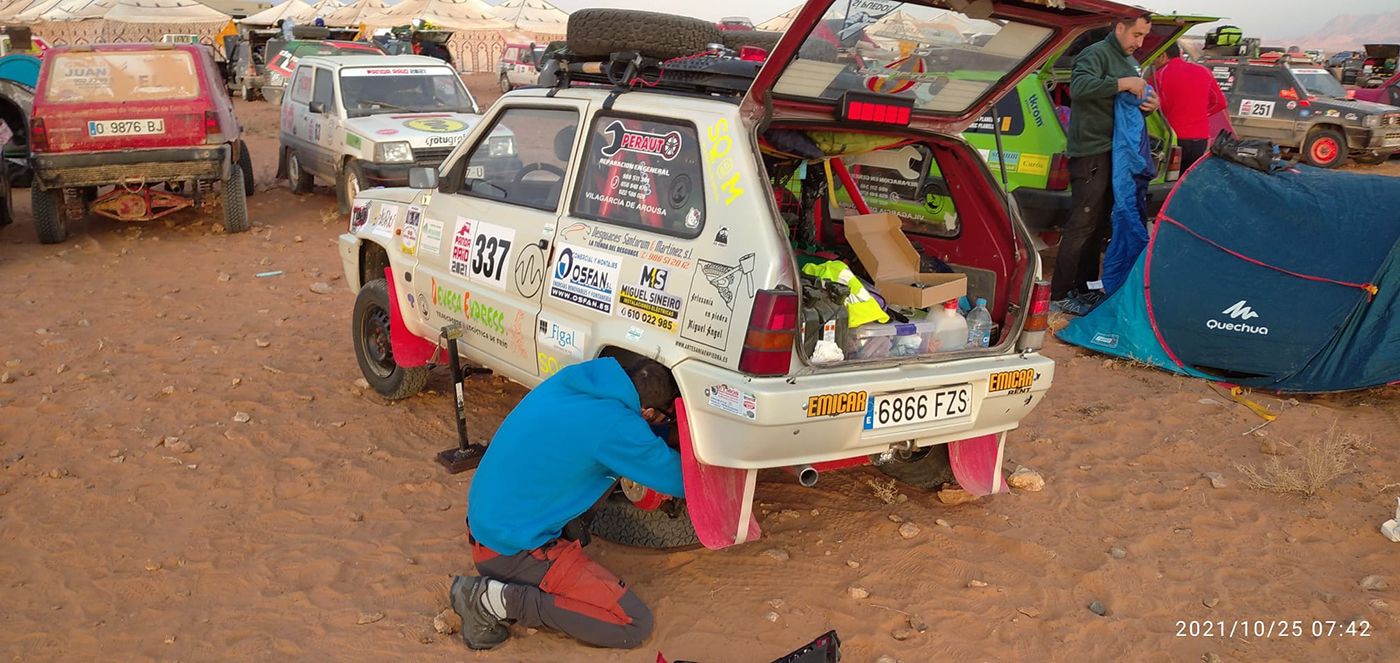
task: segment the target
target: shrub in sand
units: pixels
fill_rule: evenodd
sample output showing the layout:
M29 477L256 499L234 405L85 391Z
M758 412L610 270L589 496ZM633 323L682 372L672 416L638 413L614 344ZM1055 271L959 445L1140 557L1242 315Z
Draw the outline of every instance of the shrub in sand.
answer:
M1294 459L1286 465L1277 457L1270 457L1262 469L1256 469L1253 465L1236 467L1245 477L1247 485L1258 490L1299 495L1312 497L1321 489L1348 470L1350 457L1364 442L1356 435L1339 433L1334 425L1324 437L1305 440L1301 445L1291 445L1299 452L1290 456Z

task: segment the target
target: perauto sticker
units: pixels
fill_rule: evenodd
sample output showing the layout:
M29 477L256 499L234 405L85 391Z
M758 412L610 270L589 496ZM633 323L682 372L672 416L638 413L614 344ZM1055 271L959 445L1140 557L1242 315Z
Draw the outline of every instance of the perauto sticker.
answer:
M866 412L869 392L863 391L853 391L844 393L816 395L809 397L807 408L807 417L834 416L858 412Z
M1035 369L1026 368L1017 370L994 373L990 376L988 389L989 393L1003 391L1009 391L1027 389L1033 385L1036 375Z
M616 258L573 245L561 244L559 253L551 273L550 296L604 314L611 314L621 262Z
M679 154L682 144L681 134L676 130L665 134L654 134L627 129L620 121L614 121L603 130L611 136L611 143L601 149L602 154L607 157L612 157L620 151L626 151L659 156L668 162Z

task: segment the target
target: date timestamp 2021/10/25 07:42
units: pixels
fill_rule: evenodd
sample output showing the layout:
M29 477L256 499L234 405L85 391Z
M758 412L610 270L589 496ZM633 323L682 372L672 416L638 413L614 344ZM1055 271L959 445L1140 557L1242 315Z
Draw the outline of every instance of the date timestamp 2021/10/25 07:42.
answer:
M1176 620L1175 637L1232 638L1266 638L1307 637L1317 638L1340 637L1371 637L1373 632L1372 624L1365 620L1340 621L1336 620L1286 620L1241 619L1237 620Z

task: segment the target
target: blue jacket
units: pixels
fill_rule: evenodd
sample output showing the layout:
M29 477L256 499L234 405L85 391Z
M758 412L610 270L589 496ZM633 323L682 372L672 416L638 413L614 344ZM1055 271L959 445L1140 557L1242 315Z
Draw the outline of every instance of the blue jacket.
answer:
M1112 179L1113 205L1111 213L1112 227L1112 238L1105 254L1101 278L1105 292L1111 294L1121 286L1148 241L1146 194L1149 182L1157 174L1150 150L1148 133L1144 116L1139 107L1143 101L1129 92L1119 92L1116 99L1112 147Z
M625 477L670 496L684 496L680 455L655 434L640 413L640 399L629 377L613 358L600 358L564 368L525 396L499 427L472 481L468 498L468 522L473 537L481 544L504 556L531 550L559 537L565 524L593 506L619 477Z

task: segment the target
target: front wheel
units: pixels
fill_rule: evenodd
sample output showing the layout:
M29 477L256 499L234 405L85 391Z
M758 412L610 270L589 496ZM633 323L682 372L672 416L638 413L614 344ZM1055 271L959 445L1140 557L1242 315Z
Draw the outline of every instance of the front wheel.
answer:
M255 182L251 157L246 144L240 140L239 143L239 153L238 164L242 170L245 195L247 197L252 197L255 192Z
M312 174L303 169L296 149L287 148L286 164L289 186L293 194L302 194L309 193L313 188L314 183Z
M64 208L64 196L63 189L57 189L41 190L36 188L31 190L31 199L34 223L39 241L44 244L54 244L62 242L66 239L68 234Z
M364 176L358 161L352 159L347 162L342 170L337 183L337 192L339 200L339 213L344 214L349 214L356 198L364 187Z
M1327 128L1321 128L1313 131L1308 137L1303 147L1303 158L1310 165L1322 168L1334 168L1341 165L1346 160L1346 145L1345 138L1338 130Z
M504 74L500 78L499 83L500 89L503 94L511 91L512 87L508 79Z
M352 338L358 364L366 380L377 393L389 400L399 400L415 395L423 389L428 377L428 367L403 367L395 363L390 339L391 323L388 287L384 278L367 281L357 295L352 314Z
M622 492L616 492L603 502L594 515L590 528L594 535L611 542L629 546L652 549L670 549L694 547L700 544L684 500L673 501L653 510L646 510L636 507Z

